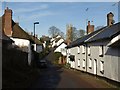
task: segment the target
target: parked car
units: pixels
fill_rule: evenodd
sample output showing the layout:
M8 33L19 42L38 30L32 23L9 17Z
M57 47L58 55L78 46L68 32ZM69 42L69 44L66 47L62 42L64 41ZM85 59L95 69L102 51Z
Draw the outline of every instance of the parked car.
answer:
M42 59L44 60L39 60L38 65L38 67L42 68L46 68L47 67L47 63L46 60Z

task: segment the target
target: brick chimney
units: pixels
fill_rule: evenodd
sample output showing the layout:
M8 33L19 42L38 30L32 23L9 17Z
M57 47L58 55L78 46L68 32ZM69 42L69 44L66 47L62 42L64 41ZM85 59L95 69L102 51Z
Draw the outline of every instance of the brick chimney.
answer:
M107 26L109 26L113 25L114 21L113 19L114 15L111 11L110 13L107 14Z
M87 34L89 34L94 31L94 25L90 25L90 21L88 21L87 30Z
M3 26L5 34L8 36L12 36L12 10L7 7L4 12L4 28Z

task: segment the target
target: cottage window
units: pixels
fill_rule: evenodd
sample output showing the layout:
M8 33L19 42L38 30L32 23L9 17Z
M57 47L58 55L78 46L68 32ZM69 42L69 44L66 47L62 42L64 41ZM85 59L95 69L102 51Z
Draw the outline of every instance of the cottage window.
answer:
M85 59L83 59L83 68L85 68Z
M100 71L103 75L104 73L104 62L102 61L100 61Z
M82 53L85 54L85 45L82 45Z
M80 52L80 47L78 45L77 49L78 47L77 51L78 49L78 55Z
M80 59L78 59L78 67L80 67Z
M103 45L102 45L100 46L99 47L99 56L103 56Z
M90 45L88 48L88 54L90 57Z
M91 70L92 66L92 59L90 57L89 62L89 67Z

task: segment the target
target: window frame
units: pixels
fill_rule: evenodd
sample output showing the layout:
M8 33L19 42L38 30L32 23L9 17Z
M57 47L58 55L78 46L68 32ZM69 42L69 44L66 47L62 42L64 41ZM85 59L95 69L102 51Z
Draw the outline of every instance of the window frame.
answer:
M90 56L91 52L90 46L88 46L88 56Z
M100 61L100 71L103 75L104 73L104 61Z
M83 59L83 66L82 66L85 70L85 59Z
M92 60L93 59L89 58L89 68L92 69Z
M99 56L102 57L103 57L104 50L104 46L102 45L100 45L99 48Z

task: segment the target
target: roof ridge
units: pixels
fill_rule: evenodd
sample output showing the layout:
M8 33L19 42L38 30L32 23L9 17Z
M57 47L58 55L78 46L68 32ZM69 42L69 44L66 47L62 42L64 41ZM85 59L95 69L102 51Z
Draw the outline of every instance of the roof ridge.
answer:
M108 28L109 27L104 27L98 30L101 30L99 31L86 40L84 41L86 42L98 34L104 31L104 29Z

